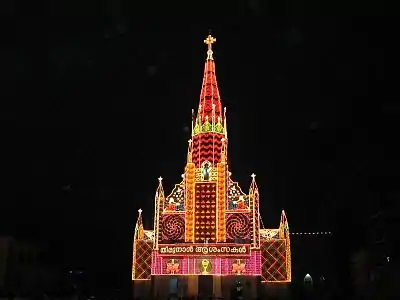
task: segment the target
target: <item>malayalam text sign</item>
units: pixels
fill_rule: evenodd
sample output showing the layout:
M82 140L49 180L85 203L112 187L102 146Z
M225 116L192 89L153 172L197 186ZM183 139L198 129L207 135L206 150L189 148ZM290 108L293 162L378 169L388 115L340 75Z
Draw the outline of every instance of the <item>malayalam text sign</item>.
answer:
M159 245L159 255L163 255L200 256L208 255L209 256L243 256L250 255L250 245L234 244L216 244L212 245L208 244L201 245L183 244L176 244L172 245Z

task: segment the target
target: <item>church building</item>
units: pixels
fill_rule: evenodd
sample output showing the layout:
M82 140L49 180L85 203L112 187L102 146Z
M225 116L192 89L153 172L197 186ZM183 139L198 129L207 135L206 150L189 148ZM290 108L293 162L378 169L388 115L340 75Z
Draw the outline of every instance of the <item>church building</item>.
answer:
M291 282L291 263L289 230L287 218L283 210L277 229L266 229L261 226L259 193L254 174L251 175L251 181L248 193L243 192L238 183L234 181L227 162L228 153L227 110L223 107L217 83L212 46L217 40L210 35L204 41L207 46L207 54L205 64L203 81L197 111L192 114L192 133L188 145L186 166L181 180L170 193L164 193L161 177L155 194L154 211L154 225L152 229L143 228L142 215L140 209L134 233L132 275L134 298L153 297L165 298L171 295L179 297L203 296L223 297L228 300L234 293L240 293L246 298L257 298L269 287L286 285Z

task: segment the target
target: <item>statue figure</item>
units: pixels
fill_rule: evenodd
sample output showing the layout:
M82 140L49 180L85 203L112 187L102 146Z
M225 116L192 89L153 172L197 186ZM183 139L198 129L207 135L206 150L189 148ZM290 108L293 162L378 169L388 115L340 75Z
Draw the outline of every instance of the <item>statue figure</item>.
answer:
M205 162L203 166L202 175L203 173L203 180L207 181L211 179L210 178L211 166L209 162Z

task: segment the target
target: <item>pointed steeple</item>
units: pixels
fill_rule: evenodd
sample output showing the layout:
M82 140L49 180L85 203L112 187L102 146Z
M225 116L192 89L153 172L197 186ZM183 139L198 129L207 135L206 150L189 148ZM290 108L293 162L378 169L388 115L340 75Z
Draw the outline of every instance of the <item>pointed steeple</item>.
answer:
M225 144L227 143L227 136L225 130L226 125L225 114L223 110L216 78L214 57L213 56L213 44L217 41L210 33L204 42L207 46L207 55L205 63L204 73L199 105L195 118L193 118L192 133L192 150L191 154L192 161L197 168L202 168L203 164L215 168L217 163L221 162L221 155L226 159L226 146L228 145L223 145L222 139L225 138ZM224 155L221 154L225 149Z
M154 238L154 242L153 247L154 249L158 249L158 245L159 235L160 234L159 230L160 216L163 210L164 206L165 199L164 190L162 184L163 177L162 179L161 175L158 179L159 183L156 191L155 200L154 221L154 233L155 231Z
M250 187L250 191L253 191L258 190L258 189L255 178L256 176L257 175L253 173L252 175L251 173L252 181Z
M289 236L289 227L286 215L284 210L282 210L280 224L279 230L279 234L281 238L284 238Z
M163 178L160 176L158 179L159 183L156 192L156 201L158 201L160 206L159 208L161 212L164 207L165 194L164 191L162 183Z
M200 101L196 121L196 125L204 127L205 131L213 131L214 127L217 131L222 129L224 124L222 106L216 78L215 68L215 64L213 54L212 46L217 40L210 34L204 41L208 48L207 51L207 56L205 64L203 80L202 87L200 95Z
M252 179L249 191L250 207L252 211L253 225L253 227L252 246L256 248L260 248L260 222L259 199L259 193L255 178L256 177L255 173L251 174Z
M144 238L144 231L142 217L142 209L139 209L138 212L139 213L135 228L134 239L136 240L140 240Z

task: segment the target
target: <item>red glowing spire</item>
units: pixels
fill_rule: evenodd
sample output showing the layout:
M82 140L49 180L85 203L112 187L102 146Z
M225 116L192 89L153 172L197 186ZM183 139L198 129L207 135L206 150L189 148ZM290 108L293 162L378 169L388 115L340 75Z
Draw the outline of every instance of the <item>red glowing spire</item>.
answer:
M223 124L222 106L216 78L215 69L215 65L212 48L212 44L216 42L216 39L210 35L203 42L208 45L207 58L205 64L203 80L201 92L200 97L200 102L197 117L198 121L202 124L207 121L211 123L218 123ZM213 113L213 107L215 110Z
M217 163L221 162L222 156L221 156L224 151L224 160L226 156L226 139L227 141L226 128L225 111L223 111L215 73L215 64L213 56L212 46L217 40L210 35L203 41L208 47L207 56L205 66L199 106L196 117L194 121L192 133L192 142L189 147L190 153L189 159L195 164L197 168L203 167L203 165L215 168Z

